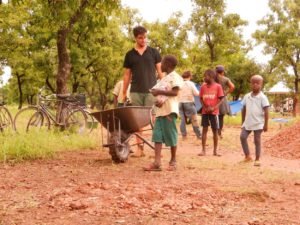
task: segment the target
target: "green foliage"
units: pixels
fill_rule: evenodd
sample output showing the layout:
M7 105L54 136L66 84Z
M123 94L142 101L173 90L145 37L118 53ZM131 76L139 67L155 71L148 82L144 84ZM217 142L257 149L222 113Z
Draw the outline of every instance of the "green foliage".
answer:
M58 76L60 57L58 57L57 32L62 29L66 29L69 33L66 44L68 45L75 74L79 71L81 75L85 68L89 66L90 61L94 60L94 55L89 55L87 60L81 56L81 50L83 46L85 51L89 49L96 40L88 37L93 37L103 27L107 26L107 19L113 10L119 8L119 1L48 1L34 0L36 1L16 1L0 6L0 27L1 31L0 46L1 44L0 63L8 65L12 67L12 77L9 84L10 88L15 94L15 100L20 100L20 107L25 98L31 103L30 99L36 94L38 89L45 84L54 92L56 91L56 83ZM66 74L69 89L74 89L74 84ZM81 46L84 41L87 44ZM18 14L14 13L18 10Z
M254 36L259 43L265 43L265 53L273 55L270 63L270 73L273 77L276 76L277 80L284 80L292 86L293 86L297 95L298 91L300 61L300 18L299 14L300 8L299 0L278 0L274 1L269 1L269 6L272 12L265 16L259 23L263 29L257 30L254 34ZM292 75L288 72L291 71ZM293 76L293 82L291 79ZM289 67L292 68L290 71Z
M142 24L150 31L148 36L151 46L158 48L162 55L171 54L175 55L179 60L177 71L181 73L186 70L191 70L197 83L203 81L202 75L205 70L219 64L225 65L228 75L236 85L234 99L248 91L248 77L255 73L261 73L262 68L246 56L249 46L241 39L241 29L246 23L236 14L225 14L226 5L224 0L193 0L194 8L189 22L185 23L181 22L182 13L178 12L174 13L166 22L158 22L148 23L142 20L137 10L128 8L121 8L118 1L111 0L107 1L85 0L80 1L52 0L47 1L39 0L16 0L0 6L0 64L12 66L12 77L7 86L3 89L10 102L19 102L19 108L25 102L34 104L35 95L41 86L47 85L52 92L57 92L58 80L66 85L66 89L73 93L85 93L89 104L93 107L107 108L112 99L111 90L118 79L122 79L123 71L122 67L125 53L134 45L132 30L135 25ZM64 43L66 54L62 64L58 46L58 31L65 31L66 39ZM191 31L194 35L193 40L188 39ZM61 77L63 72L66 67L65 76ZM294 15L298 14L295 8Z
M177 70L181 71L186 69L185 66L184 60L186 45L188 43L188 39L187 26L180 21L182 14L178 12L172 15L166 22L162 23L157 21L153 23L145 23L145 25L150 32L149 33L148 38L151 46L157 48L160 52L162 56L169 54L175 55L179 61L179 66Z
M213 68L218 64L223 64L227 71L227 76L232 79L234 83L237 83L234 95L236 99L242 94L246 92L248 88L247 83L249 76L257 70L253 68L249 68L250 63L253 67L257 67L255 62L251 62L247 59L246 54L249 49L246 43L242 39L241 28L248 23L241 19L239 15L235 14L225 14L225 2L222 0L206 1L208 0L193 0L195 5L191 17L190 26L196 37L195 41L188 46L187 53L187 60L190 64L190 66L196 75L194 80L198 82L203 82L203 72L209 68Z

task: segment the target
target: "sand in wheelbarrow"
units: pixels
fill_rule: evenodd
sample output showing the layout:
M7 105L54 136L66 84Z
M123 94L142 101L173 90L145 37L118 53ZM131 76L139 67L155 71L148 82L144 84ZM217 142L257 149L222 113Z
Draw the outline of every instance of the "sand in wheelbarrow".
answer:
M299 122L294 125L290 127L286 128L285 128L274 136L267 140L264 144L264 148L265 152L273 156L288 159L300 159L300 122Z

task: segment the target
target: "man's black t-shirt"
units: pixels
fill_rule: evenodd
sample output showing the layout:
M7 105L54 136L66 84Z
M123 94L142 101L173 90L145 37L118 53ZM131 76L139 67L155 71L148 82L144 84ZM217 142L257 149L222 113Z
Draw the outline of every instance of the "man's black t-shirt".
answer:
M130 69L132 73L132 77L131 86L130 92L148 93L151 88L156 84L156 64L161 62L161 57L157 49L148 46L141 56L134 48L126 53L124 64L124 68Z

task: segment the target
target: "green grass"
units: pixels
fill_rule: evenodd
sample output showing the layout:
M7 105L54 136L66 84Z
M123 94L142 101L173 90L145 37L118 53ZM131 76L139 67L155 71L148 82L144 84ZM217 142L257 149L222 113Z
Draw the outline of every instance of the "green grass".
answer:
M224 124L228 125L232 125L236 126L237 125L241 125L241 121L242 121L241 117L241 113L237 113L236 115L230 116L226 115L224 118Z
M300 116L294 117L289 117L283 116L279 113L270 112L269 117L269 125L271 126L276 125L274 126L278 125L278 122L273 121L272 118L283 118L288 119L288 122L284 123L283 122L283 126L287 126L287 127L292 125L300 121ZM241 117L241 112L240 112L235 115L231 116L226 115L224 119L224 124L229 125L235 126L236 125L241 125L242 118Z
M99 139L97 136L98 132L94 132L89 135L68 134L61 132L50 131L38 132L33 132L18 134L12 131L7 131L9 132L0 133L0 161L5 162L13 160L14 161L30 160L34 159L47 158L52 157L58 152L63 151L78 150L95 148L99 146Z
M99 147L99 133L96 129L90 134L86 134L82 135L63 132L57 131L59 130L53 128L51 131L43 130L45 131L31 131L28 133L23 132L19 134L11 130L0 133L0 162L14 161L31 160L36 159L53 157L57 152L64 151L71 151L96 148ZM11 106L7 106L11 113L13 118L18 111L16 104Z

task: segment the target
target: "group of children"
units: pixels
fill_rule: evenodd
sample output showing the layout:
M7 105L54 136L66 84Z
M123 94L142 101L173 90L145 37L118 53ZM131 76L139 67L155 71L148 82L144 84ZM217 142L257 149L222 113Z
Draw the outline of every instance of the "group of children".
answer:
M146 171L161 171L161 152L163 143L171 148L171 157L167 170L176 170L176 161L177 141L178 137L176 125L176 120L179 113L179 107L178 95L182 87L183 81L182 77L174 71L177 65L177 59L171 55L167 55L161 61L161 70L167 74L150 91L157 100L155 104L157 107L156 114L156 118L153 130L152 140L155 144L155 153L154 162L143 168ZM261 91L263 83L263 78L259 75L255 75L251 77L251 92L246 94L242 102L243 106L242 113L242 130L240 136L241 143L245 156L245 162L252 161L249 150L247 139L250 133L254 131L254 138L256 158L254 163L255 167L260 165L261 139L261 135L262 131L267 131L268 127L268 111L269 103L267 98ZM217 151L218 145L218 134L219 124L218 119L219 111L219 107L224 97L224 93L221 85L216 82L216 74L215 70L209 69L204 72L204 81L200 91L200 101L202 105L202 119L201 124L203 128L202 137L202 152L198 154L202 156L206 155L206 144L208 128L210 125L213 133L213 155L219 156Z

